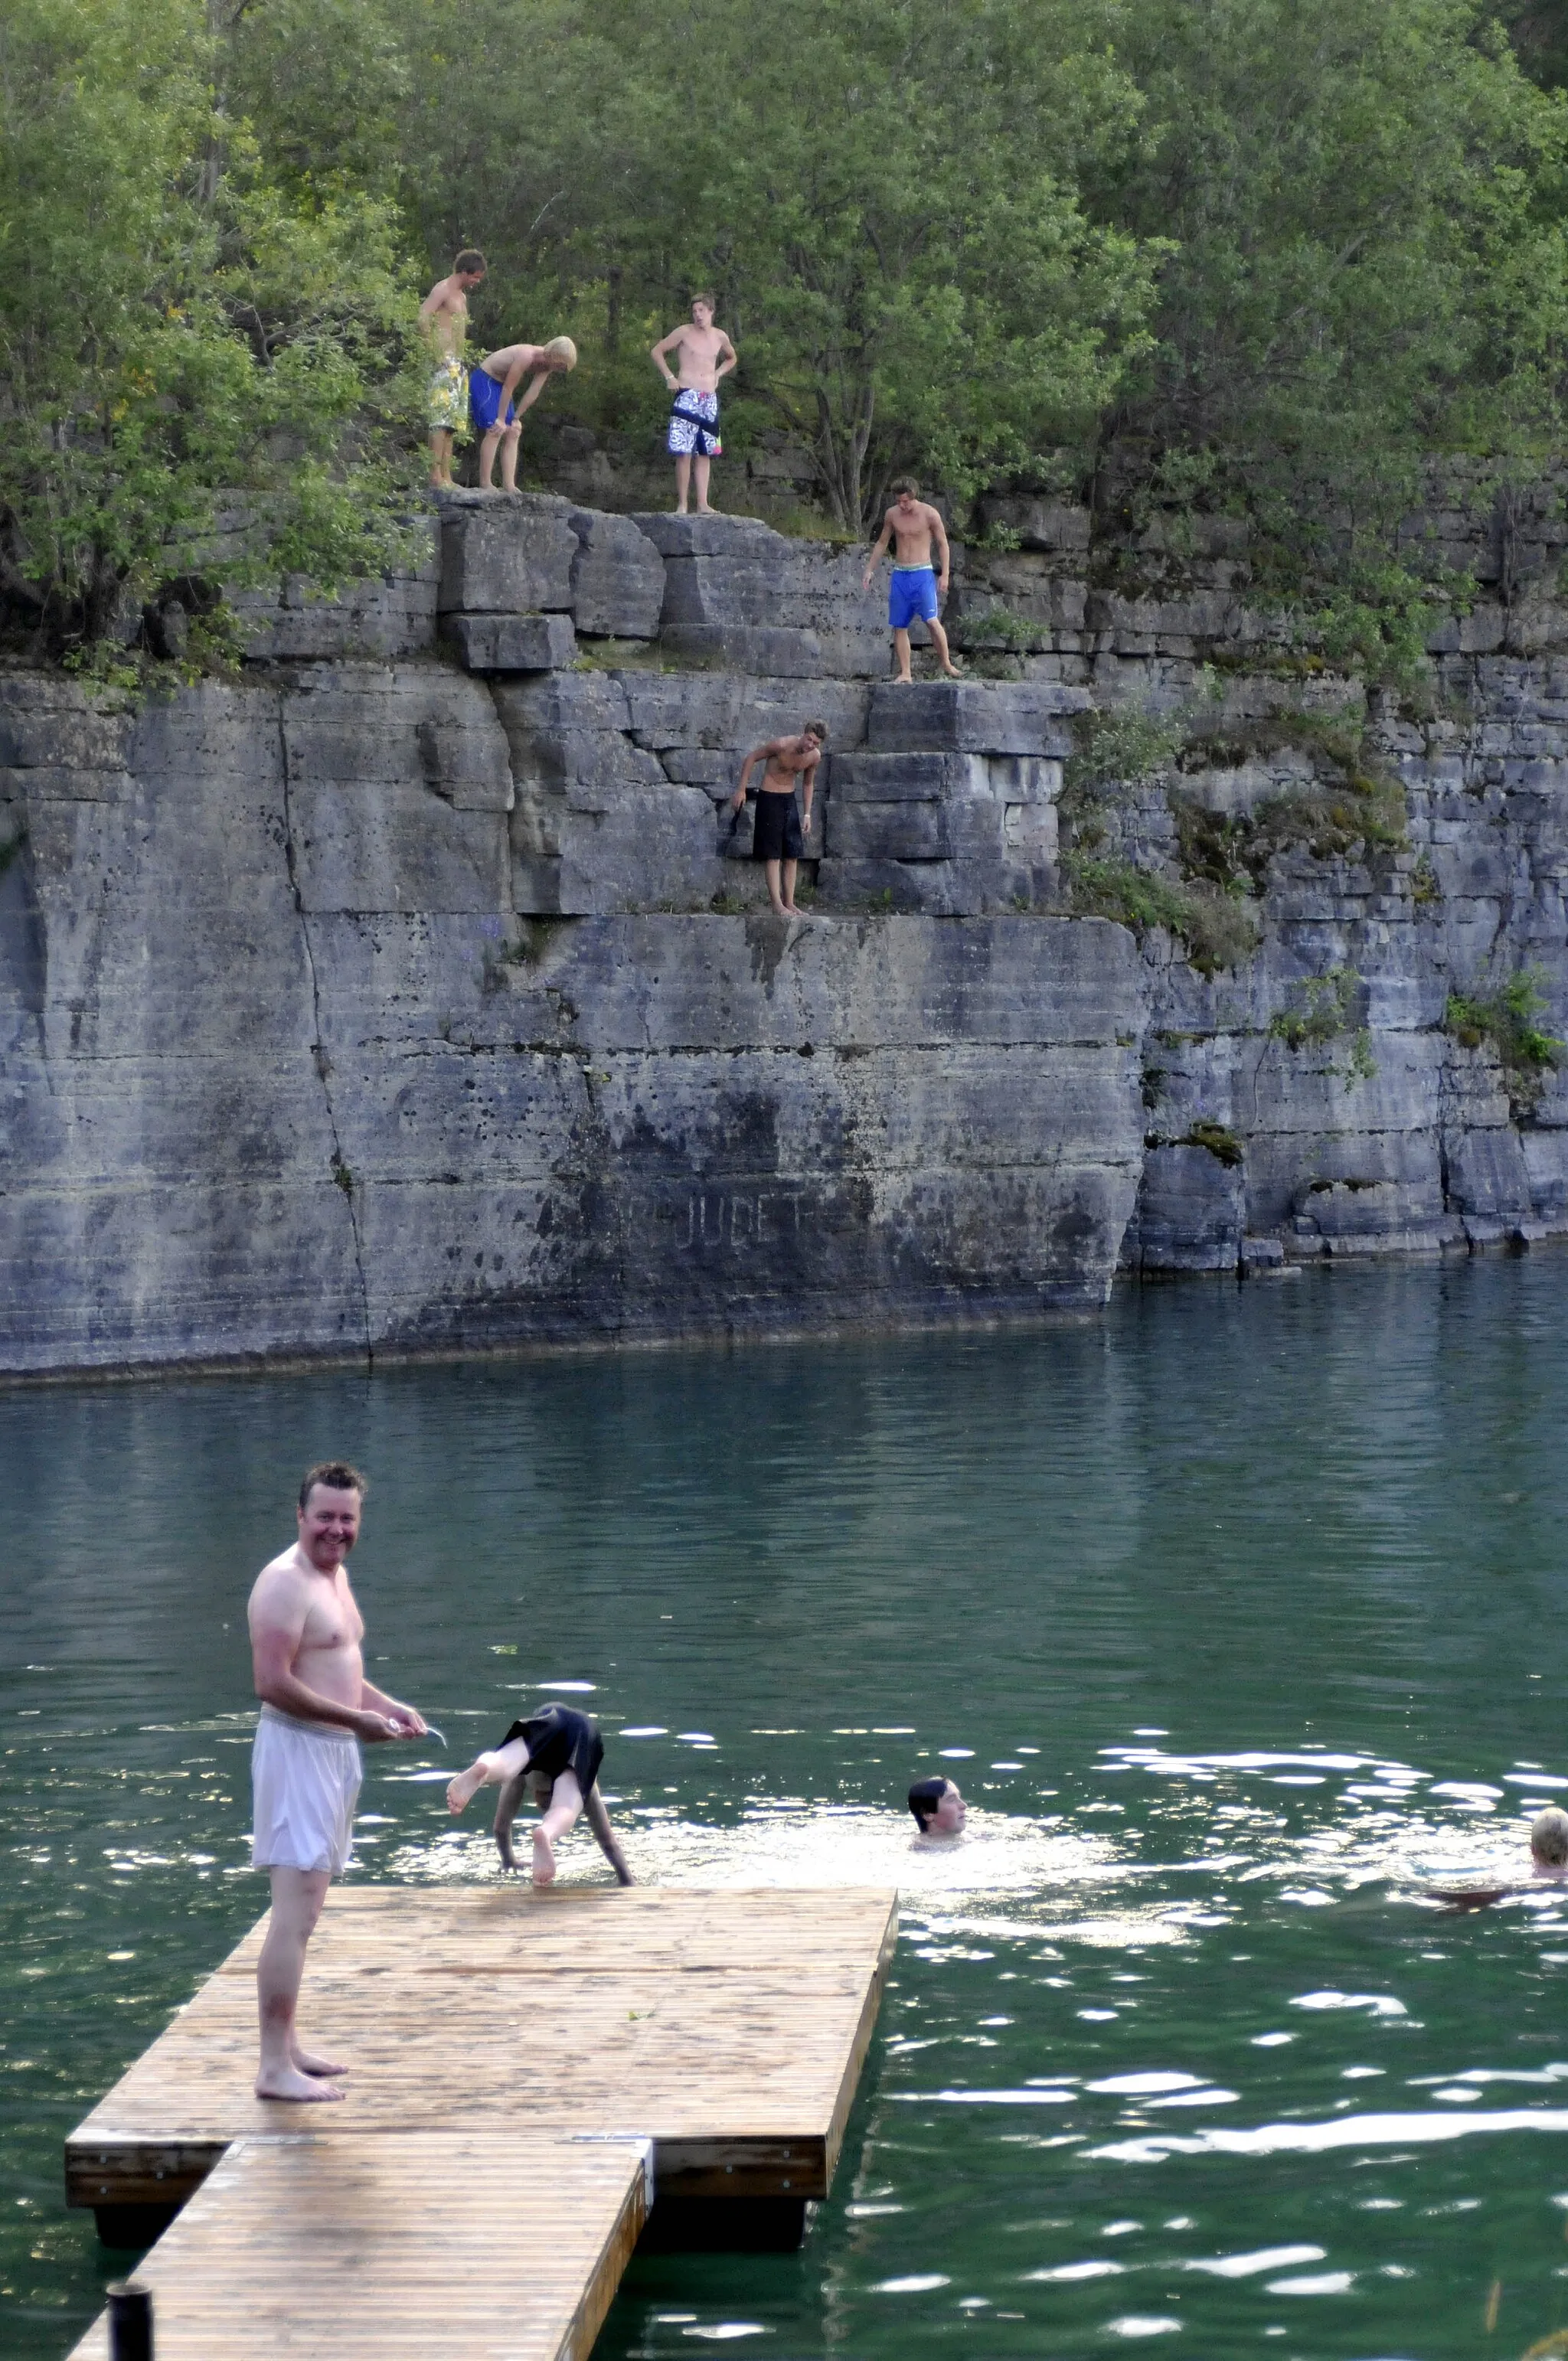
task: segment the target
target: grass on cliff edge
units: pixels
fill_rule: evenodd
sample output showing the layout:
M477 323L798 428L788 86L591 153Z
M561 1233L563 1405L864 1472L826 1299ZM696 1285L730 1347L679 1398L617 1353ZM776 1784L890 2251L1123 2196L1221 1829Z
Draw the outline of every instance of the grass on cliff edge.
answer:
M1155 928L1164 928L1181 941L1194 968L1206 976L1243 964L1255 951L1262 934L1256 917L1243 901L1206 882L1190 882L1143 870L1125 860L1101 858L1091 852L1069 851L1061 857L1076 914L1110 918L1128 926L1140 939Z

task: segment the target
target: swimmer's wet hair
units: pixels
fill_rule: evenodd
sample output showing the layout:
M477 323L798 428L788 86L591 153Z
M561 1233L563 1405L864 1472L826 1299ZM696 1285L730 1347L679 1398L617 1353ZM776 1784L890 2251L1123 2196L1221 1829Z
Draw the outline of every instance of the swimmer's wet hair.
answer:
M698 303L702 303L708 309L711 316L717 309L715 299L712 293L705 289L699 289L691 295L687 310L695 307Z
M906 492L917 498L919 494L918 483L912 477L902 476L892 480L889 487L890 493L896 498Z
M820 746L825 746L828 741L828 732L827 724L821 719L815 719L806 720L803 726L802 734L815 738Z
M1568 1813L1556 1806L1543 1810L1535 1820L1530 1830L1530 1845L1532 1853L1537 1860L1554 1867L1568 1865Z
M924 1778L910 1786L907 1798L908 1806L923 1833L938 1807L949 1783L945 1776Z
M307 1471L300 1487L299 1506L302 1511L307 1506L312 1490L318 1485L333 1489L356 1491L363 1499L367 1488L365 1477L349 1462L335 1461L316 1464Z
M474 248L465 248L456 255L454 265L454 274L472 275L476 273L488 274L488 264L482 252Z

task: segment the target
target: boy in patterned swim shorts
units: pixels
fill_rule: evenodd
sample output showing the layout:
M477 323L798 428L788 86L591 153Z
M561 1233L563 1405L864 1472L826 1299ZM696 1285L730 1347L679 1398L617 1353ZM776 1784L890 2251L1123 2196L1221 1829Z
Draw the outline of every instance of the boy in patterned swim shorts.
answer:
M710 461L722 452L718 430L718 382L738 365L736 351L727 335L713 325L714 302L711 295L702 291L692 298L691 319L652 347L652 357L674 396L667 434L667 449L676 459L677 515L687 514L691 481L695 471L697 514L714 514L708 501ZM672 374L664 356L673 350L678 353L679 377Z
M427 416L432 458L432 489L453 489L452 467L455 438L466 438L468 425L468 382L463 357L467 321L467 293L483 281L487 269L484 256L476 249L465 249L456 256L452 273L434 284L421 307L420 319L433 361L427 393Z

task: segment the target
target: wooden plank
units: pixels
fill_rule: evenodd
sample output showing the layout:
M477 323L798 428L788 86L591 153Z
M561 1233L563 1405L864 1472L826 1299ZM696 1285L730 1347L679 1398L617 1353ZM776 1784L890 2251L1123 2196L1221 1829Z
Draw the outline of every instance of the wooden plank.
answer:
M600 2328L647 2214L645 2158L635 2142L587 2142L545 2132L504 2143L476 2131L327 2138L314 2132L236 2143L137 2271L153 2293L158 2361L272 2361L283 2350L327 2353L354 2361L583 2361ZM106 2314L78 2344L71 2361L108 2361Z
M709 1893L682 1889L348 1888L334 1890L313 1944L305 1993L307 2031L353 2063L345 2102L311 2118L317 2138L489 2127L492 2138L525 2126L644 2134L653 2138L658 2187L671 2196L826 2196L873 2024L895 1936L895 1896L884 1891ZM174 2202L190 2193L230 2141L297 2123L296 2110L254 2099L254 1965L256 1929L67 2142L70 2202L95 2205Z
M790 1973L874 1964L883 1948L893 1896L865 1889L695 1891L671 1888L532 1887L520 1880L477 1885L334 1886L312 1945L312 1965L328 1961L368 1970L395 1962L434 1973L620 1973L632 1960L640 1967L729 1973L771 1969ZM220 1973L251 1976L267 1923L264 1916L222 1964Z

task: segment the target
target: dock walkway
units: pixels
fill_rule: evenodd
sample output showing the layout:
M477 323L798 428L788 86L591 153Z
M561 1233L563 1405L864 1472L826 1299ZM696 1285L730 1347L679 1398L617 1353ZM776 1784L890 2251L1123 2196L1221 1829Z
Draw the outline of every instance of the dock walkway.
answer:
M304 1998L307 2032L353 2062L343 2104L307 2109L255 2099L255 1959L266 1921L252 1931L66 2143L67 2195L112 2235L193 2198L140 2269L156 2292L159 2361L242 2361L315 2335L343 2361L412 2347L461 2361L583 2361L641 2233L672 2245L794 2244L808 2202L827 2196L895 1940L897 1896L888 1891L482 1886L335 1887L313 1941ZM100 2320L71 2361L102 2361L108 2345Z

